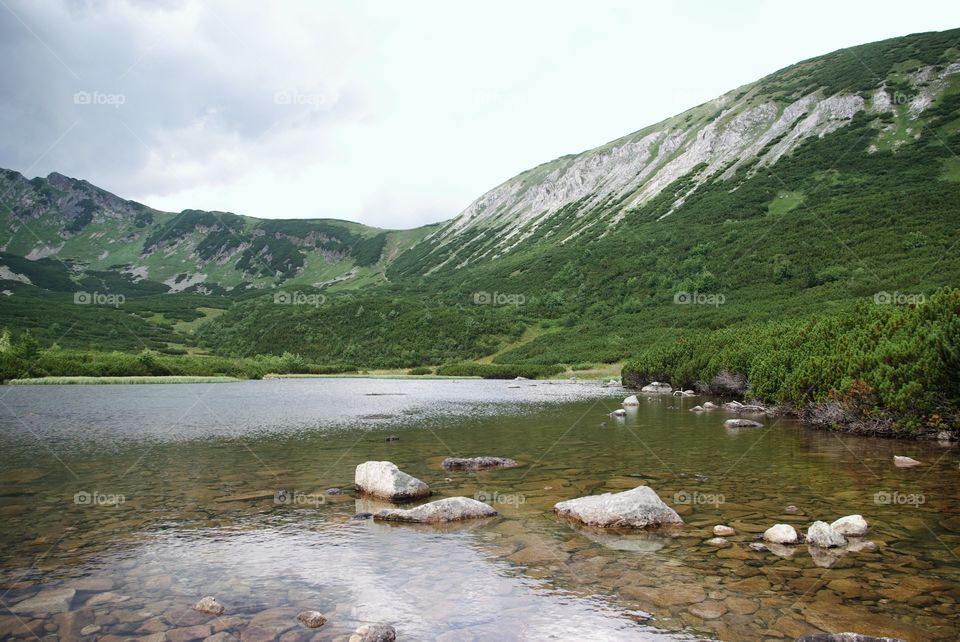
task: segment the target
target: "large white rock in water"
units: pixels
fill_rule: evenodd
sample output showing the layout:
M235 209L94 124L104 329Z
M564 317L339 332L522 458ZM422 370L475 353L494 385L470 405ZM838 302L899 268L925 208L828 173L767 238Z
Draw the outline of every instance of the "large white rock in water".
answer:
M672 393L672 387L668 383L658 382L654 381L646 385L641 388L641 392L650 393Z
M776 524L765 531L763 535L763 540L777 544L793 544L798 542L799 537L797 531L791 526L787 524Z
M622 403L623 406L639 406L639 401L636 395L631 395L624 399Z
M867 532L869 527L865 519L860 515L848 515L840 518L834 521L831 525L834 530L842 535L849 537L863 537Z
M834 530L832 526L822 521L815 521L807 530L806 538L809 545L818 546L822 548L840 547L846 544L846 540L844 536Z
M554 509L559 515L572 518L591 526L606 528L642 528L669 525L684 524L679 515L662 501L653 489L646 486L640 486L631 490L618 493L610 493L573 499L555 504Z
M355 474L355 484L358 490L368 494L394 501L400 501L416 499L429 496L431 492L429 486L424 482L400 471L396 465L388 461L369 461L357 466Z
M911 467L921 465L923 464L919 461L914 459L906 456L894 456L894 462L895 466L900 467Z
M729 419L724 422L725 427L732 428L750 428L763 427L764 424L751 420L739 418L737 419Z
M423 523L443 523L471 519L490 517L498 515L497 511L487 504L468 497L450 497L421 505L411 509L387 509L381 510L374 514L374 519L378 520Z

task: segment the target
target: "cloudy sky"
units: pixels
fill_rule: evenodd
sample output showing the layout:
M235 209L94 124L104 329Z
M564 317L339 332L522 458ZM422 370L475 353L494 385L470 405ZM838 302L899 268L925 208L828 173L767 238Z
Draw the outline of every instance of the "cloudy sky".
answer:
M408 1L276 2L225 0L0 0L0 165L31 177L55 171L85 179L116 193L171 212L187 208L226 210L261 217L337 217L385 227L411 227L452 217L483 192L525 169L561 155L588 149L662 119L799 60L847 46L913 32L960 27L960 3L914 0L906 12L901 2L697 2L653 3L604 1Z

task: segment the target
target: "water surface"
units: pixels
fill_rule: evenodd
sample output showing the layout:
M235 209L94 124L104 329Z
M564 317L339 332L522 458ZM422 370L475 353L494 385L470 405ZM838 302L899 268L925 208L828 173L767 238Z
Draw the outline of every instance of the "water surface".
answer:
M160 631L185 640L224 630L245 638L338 640L365 622L390 622L404 639L474 640L787 639L818 630L854 630L915 640L957 639L960 532L957 449L935 444L873 440L808 430L788 420L763 419L766 428L730 432L722 426L728 414L688 412L704 399L641 398L641 406L622 420L607 417L626 393L594 383L344 379L286 379L198 385L4 387L0 391L0 600L0 637L79 639L82 626L99 625L100 631L85 638L143 636ZM430 484L438 496L468 495L486 500L502 513L497 519L443 528L383 524L350 518L381 505L355 496L350 486L358 462L387 459ZM608 533L575 527L555 519L552 504L577 496L626 489L647 483L688 522L679 533ZM827 553L801 546L771 554L748 549L755 536L776 522L798 526L853 513L863 514L872 526L866 544ZM67 613L12 615L5 609L47 590L74 586ZM442 458L485 454L514 457L521 467L480 473L443 471ZM292 617L305 608L323 611L330 623L314 632L296 626ZM220 619L200 615L187 607L209 593L228 607ZM728 523L739 532L724 549L707 545L713 524ZM893 454L911 455L927 465L910 470L892 467ZM344 489L340 497L323 494L330 486Z

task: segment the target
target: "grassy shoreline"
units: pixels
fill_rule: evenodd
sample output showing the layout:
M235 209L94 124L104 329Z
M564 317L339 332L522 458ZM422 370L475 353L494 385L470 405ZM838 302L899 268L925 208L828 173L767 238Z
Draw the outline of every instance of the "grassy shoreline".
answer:
M178 384L201 383L225 383L242 381L242 379L226 376L164 376L56 376L13 379L5 382L9 385L98 385L123 384Z

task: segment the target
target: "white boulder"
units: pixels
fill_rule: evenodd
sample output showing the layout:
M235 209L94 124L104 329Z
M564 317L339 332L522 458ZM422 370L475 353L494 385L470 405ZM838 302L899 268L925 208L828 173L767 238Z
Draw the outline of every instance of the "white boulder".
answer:
M624 399L622 403L623 406L639 406L639 401L636 395L631 395Z
M911 467L921 465L923 464L919 461L914 459L906 456L894 456L894 462L895 466L900 467Z
M765 531L763 535L763 540L776 544L793 544L799 542L799 536L796 530L791 526L787 524L776 524Z
M816 521L809 526L806 534L806 538L808 545L824 548L840 547L846 545L846 538L841 534L835 531L832 526L822 521Z
M490 517L498 515L497 511L489 505L474 499L460 496L447 498L431 502L409 509L383 509L374 514L374 520L422 523L444 523L463 520Z
M365 493L393 501L400 501L416 499L429 496L431 492L429 486L424 482L400 471L396 465L388 461L369 461L357 466L355 473L355 484L358 490Z
M640 392L649 393L668 394L672 392L672 388L670 384L654 381L642 387Z
M844 536L849 537L863 537L867 532L869 527L865 519L861 515L855 514L842 517L834 521L831 526L835 531Z
M679 515L662 501L653 489L647 486L640 486L631 490L578 498L558 503L554 506L554 510L558 515L571 518L588 525L604 528L644 528L665 525L678 525L684 523Z
M746 419L729 419L724 422L724 426L728 428L750 428L763 427L762 423Z

